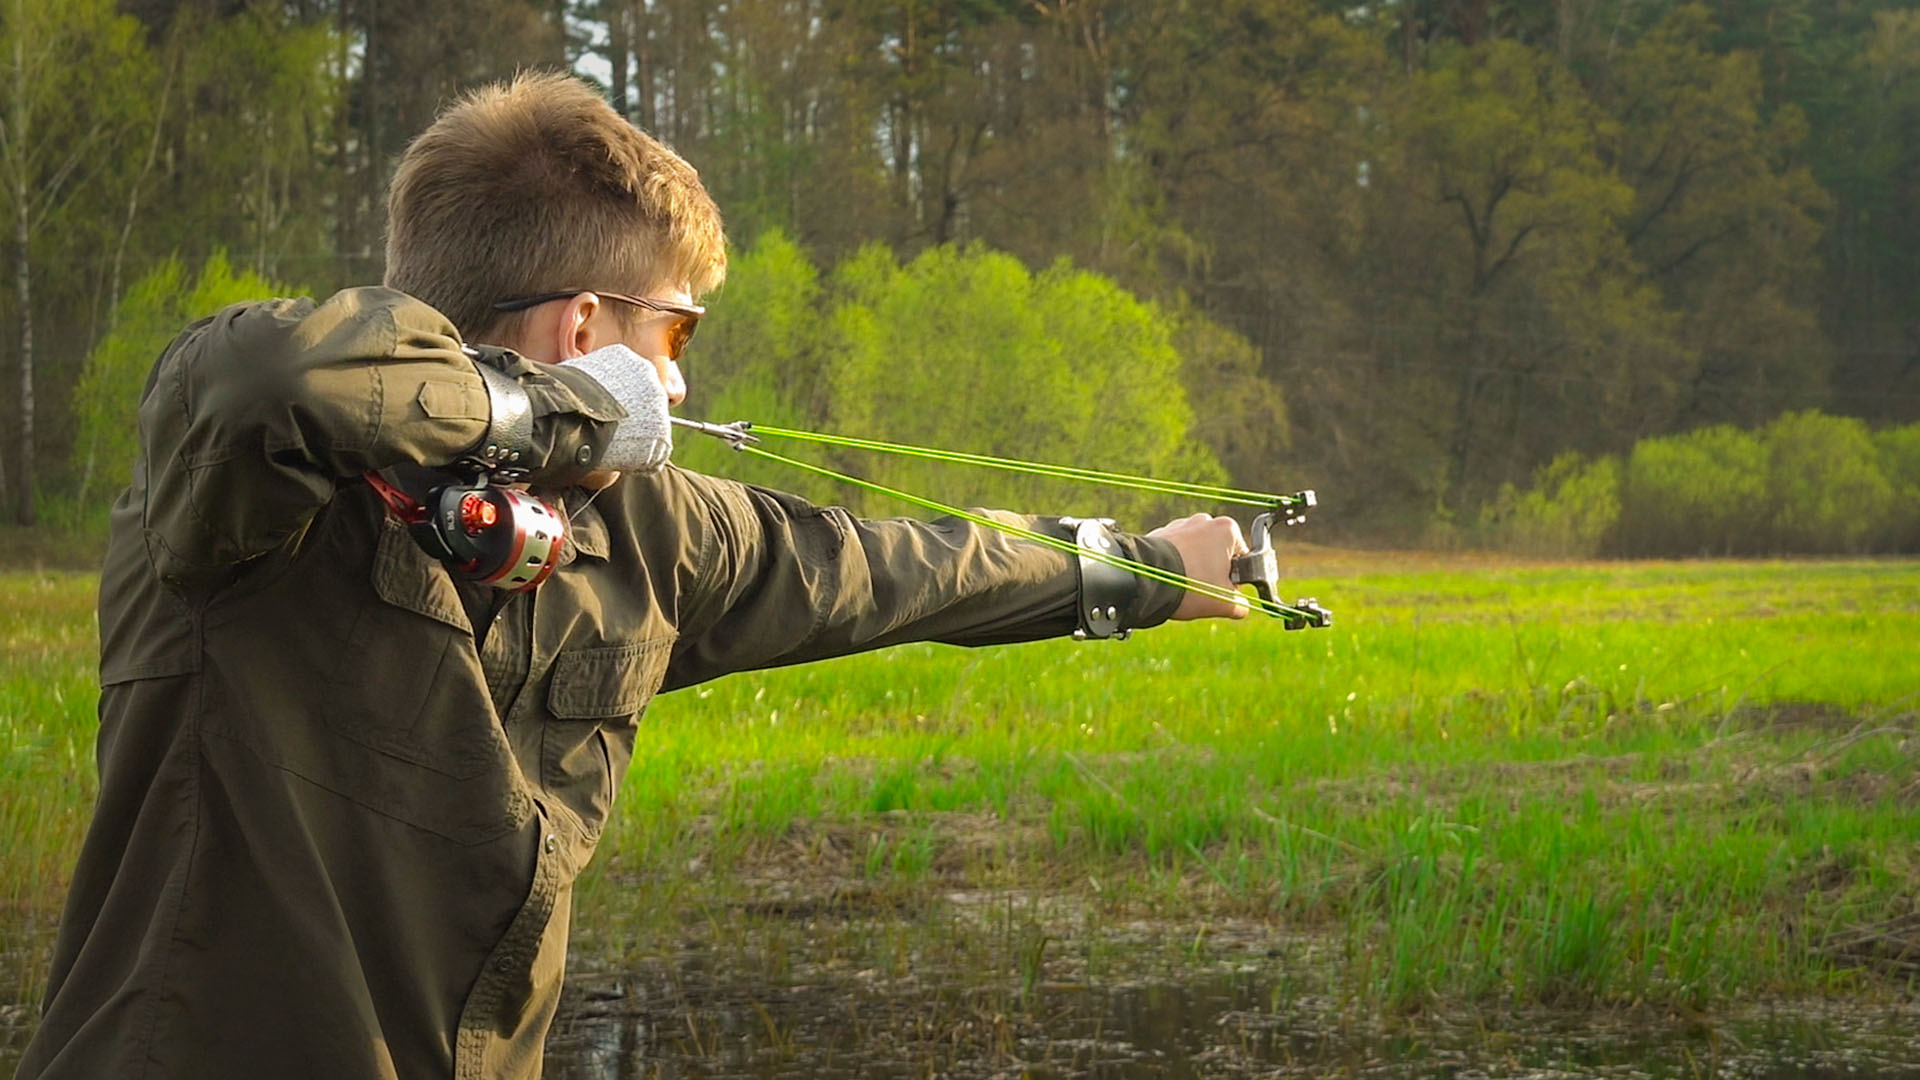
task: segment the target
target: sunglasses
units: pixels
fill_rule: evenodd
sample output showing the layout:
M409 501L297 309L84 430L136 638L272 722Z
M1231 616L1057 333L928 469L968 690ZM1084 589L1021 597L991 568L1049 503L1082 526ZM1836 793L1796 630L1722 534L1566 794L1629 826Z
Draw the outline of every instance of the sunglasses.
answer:
M678 362L683 351L693 336L706 309L702 306L599 290L574 289L543 293L525 297L502 300L491 305L494 311L512 312L525 310L560 299L567 299L590 291L595 295L661 313L679 316L668 330L668 359Z

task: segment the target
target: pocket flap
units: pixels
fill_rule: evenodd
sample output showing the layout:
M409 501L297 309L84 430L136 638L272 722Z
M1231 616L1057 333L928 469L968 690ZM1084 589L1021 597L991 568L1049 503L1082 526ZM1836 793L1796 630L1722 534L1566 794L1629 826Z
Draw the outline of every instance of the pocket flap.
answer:
M426 417L436 419L455 419L488 421L490 417L490 406L484 387L446 381L430 380L422 384L417 400Z
M372 581L377 595L388 604L426 616L471 634L472 629L458 593L444 567L419 547L403 524L389 516L384 519L372 571Z
M665 637L622 645L562 652L556 659L548 700L550 712L559 719L605 719L635 714L653 697L664 677L674 638Z

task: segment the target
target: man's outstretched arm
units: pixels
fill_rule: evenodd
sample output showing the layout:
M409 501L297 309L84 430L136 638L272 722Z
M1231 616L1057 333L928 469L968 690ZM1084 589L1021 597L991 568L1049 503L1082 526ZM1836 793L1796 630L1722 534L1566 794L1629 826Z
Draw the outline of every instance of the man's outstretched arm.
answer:
M809 661L917 640L977 646L1066 635L1076 628L1082 586L1076 560L1064 553L963 520L870 520L761 488L670 470L659 478L634 482L690 487L715 533L714 558L683 617L666 688L688 685L731 672ZM1233 520L1196 514L1146 536L1117 535L1120 555L1175 573L1195 573L1224 587L1231 557L1245 548ZM1148 627L1172 619L1245 614L1223 601L1198 597L1165 583L1135 577L1130 592L1116 603L1123 628ZM1027 517L995 511L991 515L1021 527L1070 540L1075 531L1057 518Z

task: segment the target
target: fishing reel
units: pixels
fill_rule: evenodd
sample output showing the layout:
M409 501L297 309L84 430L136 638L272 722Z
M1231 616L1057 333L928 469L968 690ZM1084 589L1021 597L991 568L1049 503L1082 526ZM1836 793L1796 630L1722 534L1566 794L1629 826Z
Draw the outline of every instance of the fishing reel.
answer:
M1283 629L1324 628L1332 624L1332 613L1318 604L1317 599L1304 598L1291 605L1282 604L1277 595L1280 576L1277 558L1272 542L1273 523L1277 516L1286 527L1305 522L1305 510L1318 504L1315 493L1308 489L1276 500L1272 509L1257 515L1251 524L1248 540L1250 552L1231 561L1230 580L1235 585L1251 584L1267 610L1282 618Z
M494 475L481 473L467 479L432 487L420 502L373 471L363 477L378 493L391 514L406 524L411 537L425 552L446 564L451 576L510 591L531 590L546 581L556 567L567 536L567 522L551 504L523 490L500 483Z
M567 536L566 521L551 504L513 485L526 477L533 454L532 406L524 389L497 366L499 349L464 347L486 389L491 417L484 437L452 466L460 478L429 489L422 503L372 471L364 475L423 550L446 564L452 576L509 591L531 590L547 580L557 565Z
M408 523L411 536L424 551L446 563L451 575L509 591L531 590L546 581L557 564L566 536L566 523L552 505L523 490L492 484L484 475L471 482L446 485L429 490L419 518Z

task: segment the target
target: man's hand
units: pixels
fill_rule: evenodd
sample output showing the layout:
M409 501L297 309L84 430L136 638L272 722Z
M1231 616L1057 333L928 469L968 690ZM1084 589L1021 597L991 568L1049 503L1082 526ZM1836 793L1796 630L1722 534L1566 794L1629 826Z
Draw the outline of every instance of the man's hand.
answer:
M1199 513L1169 523L1147 534L1168 539L1183 558L1187 576L1229 589L1236 589L1230 581L1231 565L1234 557L1249 552L1240 527L1235 519ZM1171 618L1176 621L1218 617L1245 618L1251 607L1246 601L1233 603L1189 591Z

